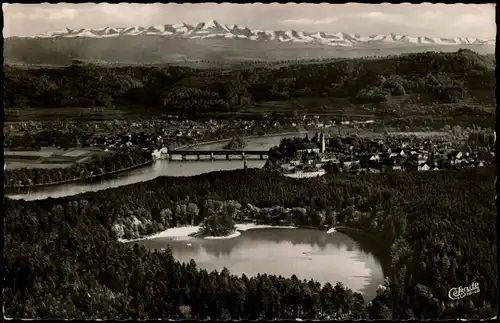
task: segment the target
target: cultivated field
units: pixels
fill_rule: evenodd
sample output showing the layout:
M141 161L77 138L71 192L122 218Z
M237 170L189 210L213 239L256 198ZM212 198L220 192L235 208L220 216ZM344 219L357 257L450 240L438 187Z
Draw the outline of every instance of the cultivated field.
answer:
M157 111L153 109L148 109L143 107L139 108L128 107L110 108L92 108L78 107L56 108L45 108L29 107L31 108L15 109L6 110L5 118L7 122L14 122L34 120L41 121L68 120L67 119L86 121L101 121L116 120L135 119L150 115L151 116L158 115Z
M443 137L449 135L447 132L389 132L389 135L394 136L411 136L424 137L422 138L429 137Z
M88 161L94 155L103 153L99 149L85 148L86 149L76 148L65 150L49 147L40 149L40 151L14 151L4 150L4 157L7 169L17 169L26 168L30 169L39 168L63 168L70 167L78 163L82 163Z
M317 115L345 116L347 117L374 118L377 113L380 114L385 111L400 110L405 108L409 109L413 109L413 104L428 104L432 99L425 95L409 94L398 96L391 96L387 102L377 103L353 103L350 98L320 97L304 97L296 98L284 101L273 101L261 102L245 106L238 113L245 114L271 114L274 112L280 114L292 114L296 112L298 115L315 113ZM420 111L416 110L412 113L417 113Z
M290 115L295 114L300 115L309 114L339 116L352 116L369 117L373 118L374 116L368 105L353 104L346 98L331 98L309 97L307 98L300 98L284 101L270 101L257 103L243 107L239 112L243 114L268 114L270 115L274 113L281 114Z
M47 169L68 168L75 164L73 163L33 163L27 162L24 160L15 160L17 161L6 160L6 167L8 170L19 169L38 169L40 168Z
M67 152L63 154L63 156L72 157L79 157L83 155L85 155L89 153L89 151L85 149L76 149Z
M42 149L38 151L23 151L15 150L17 151L4 150L4 157L7 158L11 157L14 158L35 159L45 157L49 157L51 156L59 150L55 148L49 147L42 147Z

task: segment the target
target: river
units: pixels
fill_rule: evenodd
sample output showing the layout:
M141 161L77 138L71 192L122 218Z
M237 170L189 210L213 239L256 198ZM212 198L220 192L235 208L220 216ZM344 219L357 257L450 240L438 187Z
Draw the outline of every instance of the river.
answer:
M217 156L218 159L211 161L208 156L202 156L200 161L195 160L196 156L188 156L188 160L184 161L176 160L172 161L166 160L158 160L150 166L139 168L126 172L114 177L95 182L78 182L46 187L38 188L19 194L7 194L9 198L15 199L34 200L45 199L50 197L55 198L74 195L91 191L97 191L151 180L161 176L191 176L214 171L233 170L243 168L243 162L240 156L231 156L231 160L226 160L224 156ZM279 144L283 137L305 136L305 133L292 134L260 137L251 137L247 139L248 145L242 150L266 150ZM192 150L202 150L221 149L228 141L197 145L188 148ZM247 157L247 168L260 168L264 166L266 160L260 160L258 156L251 156ZM315 133L309 133L310 139Z
M313 279L323 284L329 281L333 286L339 281L352 290L361 293L366 300L372 300L376 295L376 290L378 285L383 283L384 277L380 262L370 253L363 250L359 243L343 233L337 232L329 234L324 231L309 229L266 228L244 231L238 236L228 239L201 239L177 240L171 237L164 237L136 242L150 249L162 250L168 246L172 249L173 257L182 262L188 262L193 258L199 268L221 271L225 267L233 274L240 275L255 276L259 273L275 274L289 277L295 274L300 279Z

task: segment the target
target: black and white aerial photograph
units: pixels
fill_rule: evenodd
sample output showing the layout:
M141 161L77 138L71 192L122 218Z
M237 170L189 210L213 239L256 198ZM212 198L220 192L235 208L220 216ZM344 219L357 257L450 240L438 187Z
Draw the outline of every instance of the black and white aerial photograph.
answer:
M9 319L166 320L396 320L495 319L498 314L495 97L496 33L495 4L235 3L118 3L62 3L4 4L3 147L4 216L3 313Z

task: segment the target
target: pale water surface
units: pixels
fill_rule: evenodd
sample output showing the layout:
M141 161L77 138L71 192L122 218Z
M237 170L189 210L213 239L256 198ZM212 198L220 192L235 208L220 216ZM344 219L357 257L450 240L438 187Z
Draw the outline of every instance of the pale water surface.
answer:
M300 279L313 279L323 283L329 282L333 285L340 281L347 287L356 292L362 293L366 300L375 298L377 286L383 283L384 278L380 262L369 252L362 249L359 243L344 234L337 232L329 234L325 232L311 229L291 229L271 228L244 231L239 236L229 239L214 240L210 239L199 239L179 240L168 237L135 242L150 249L159 250L170 247L175 258L182 262L188 262L193 258L199 268L221 271L225 266L233 274L240 275L255 276L259 273L275 274L289 277L295 274Z

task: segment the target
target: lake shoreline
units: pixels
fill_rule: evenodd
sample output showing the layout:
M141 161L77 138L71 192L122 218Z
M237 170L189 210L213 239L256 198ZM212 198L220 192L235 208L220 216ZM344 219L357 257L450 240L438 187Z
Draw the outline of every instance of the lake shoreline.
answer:
M122 243L137 243L140 245L150 245L151 251L155 250L164 252L169 249L175 254L178 247L190 249L205 245L212 246L218 245L223 248L233 246L236 242L231 240L241 237L246 231L257 231L260 229L280 229L315 230L323 231L328 236L338 236L333 240L342 239L349 239L354 243L356 252L372 255L378 265L378 274L373 274L373 268L370 272L365 274L372 278L357 291L361 293L365 296L364 292L368 293L367 300L371 300L375 295L375 290L379 284L383 284L383 278L387 276L386 265L378 255L368 250L369 245L374 240L366 240L360 239L360 235L351 234L362 231L344 226L335 226L326 228L306 226L276 225L271 225L251 223L247 221L242 223L237 223L235 231L225 236L195 236L198 234L199 226L185 226L168 229L153 235L146 237L130 240L118 239ZM299 252L293 257L315 259L314 254L299 249ZM327 280L322 283L328 282L332 284L337 282L335 279L331 280ZM276 235L268 232L263 236ZM317 236L316 232L307 234ZM183 262L188 261L182 258L179 261ZM346 284L346 280L338 280ZM278 232L276 236L281 236Z
M118 239L120 243L129 243L166 238L178 241L201 240L223 240L236 238L246 231L262 229L305 229L322 231L330 234L341 233L349 237L359 244L361 250L367 251L375 256L379 260L384 277L388 276L391 259L389 252L378 245L378 239L375 235L356 228L344 225L338 225L323 227L306 226L302 225L278 224L272 224L258 223L258 221L239 221L235 225L235 231L225 236L214 236L196 237L195 235L199 233L200 226L185 226L170 228L161 232L145 237L130 240Z
M210 236L198 237L194 235L199 234L200 225L189 225L170 228L160 232L144 237L132 239L125 239L119 238L118 241L122 243L130 243L147 240L153 240L163 238L173 238L176 240L207 239L230 239L239 236L243 232L250 230L275 228L286 229L292 229L303 228L299 226L285 225L274 225L258 224L254 222L243 221L235 224L235 230L227 236ZM235 233L240 231L240 234Z
M376 241L375 237L359 229L343 225L325 226L320 227L301 225L260 223L257 221L238 221L235 225L235 229L227 235L221 236L203 236L199 231L202 225L190 225L174 227L143 237L132 239L125 239L119 238L119 241L123 243L129 243L146 240L152 240L162 238L205 239L227 239L236 237L235 232L244 232L250 230L275 228L282 229L305 229L323 231L329 234L338 232L348 235L354 235Z
M377 237L371 234L359 229L344 225L339 225L318 227L302 225L280 224L274 224L264 223L257 221L238 221L235 225L235 230L230 234L223 236L197 236L202 225L191 225L169 228L163 231L144 237L132 239L125 239L119 238L118 241L122 243L131 243L141 241L168 238L175 240L202 240L229 239L238 237L243 232L251 230L264 229L305 229L323 231L328 234L341 233L350 237L356 241L367 245L362 249L367 249L376 255L380 260L385 274L388 271L389 255L387 251L377 247Z

